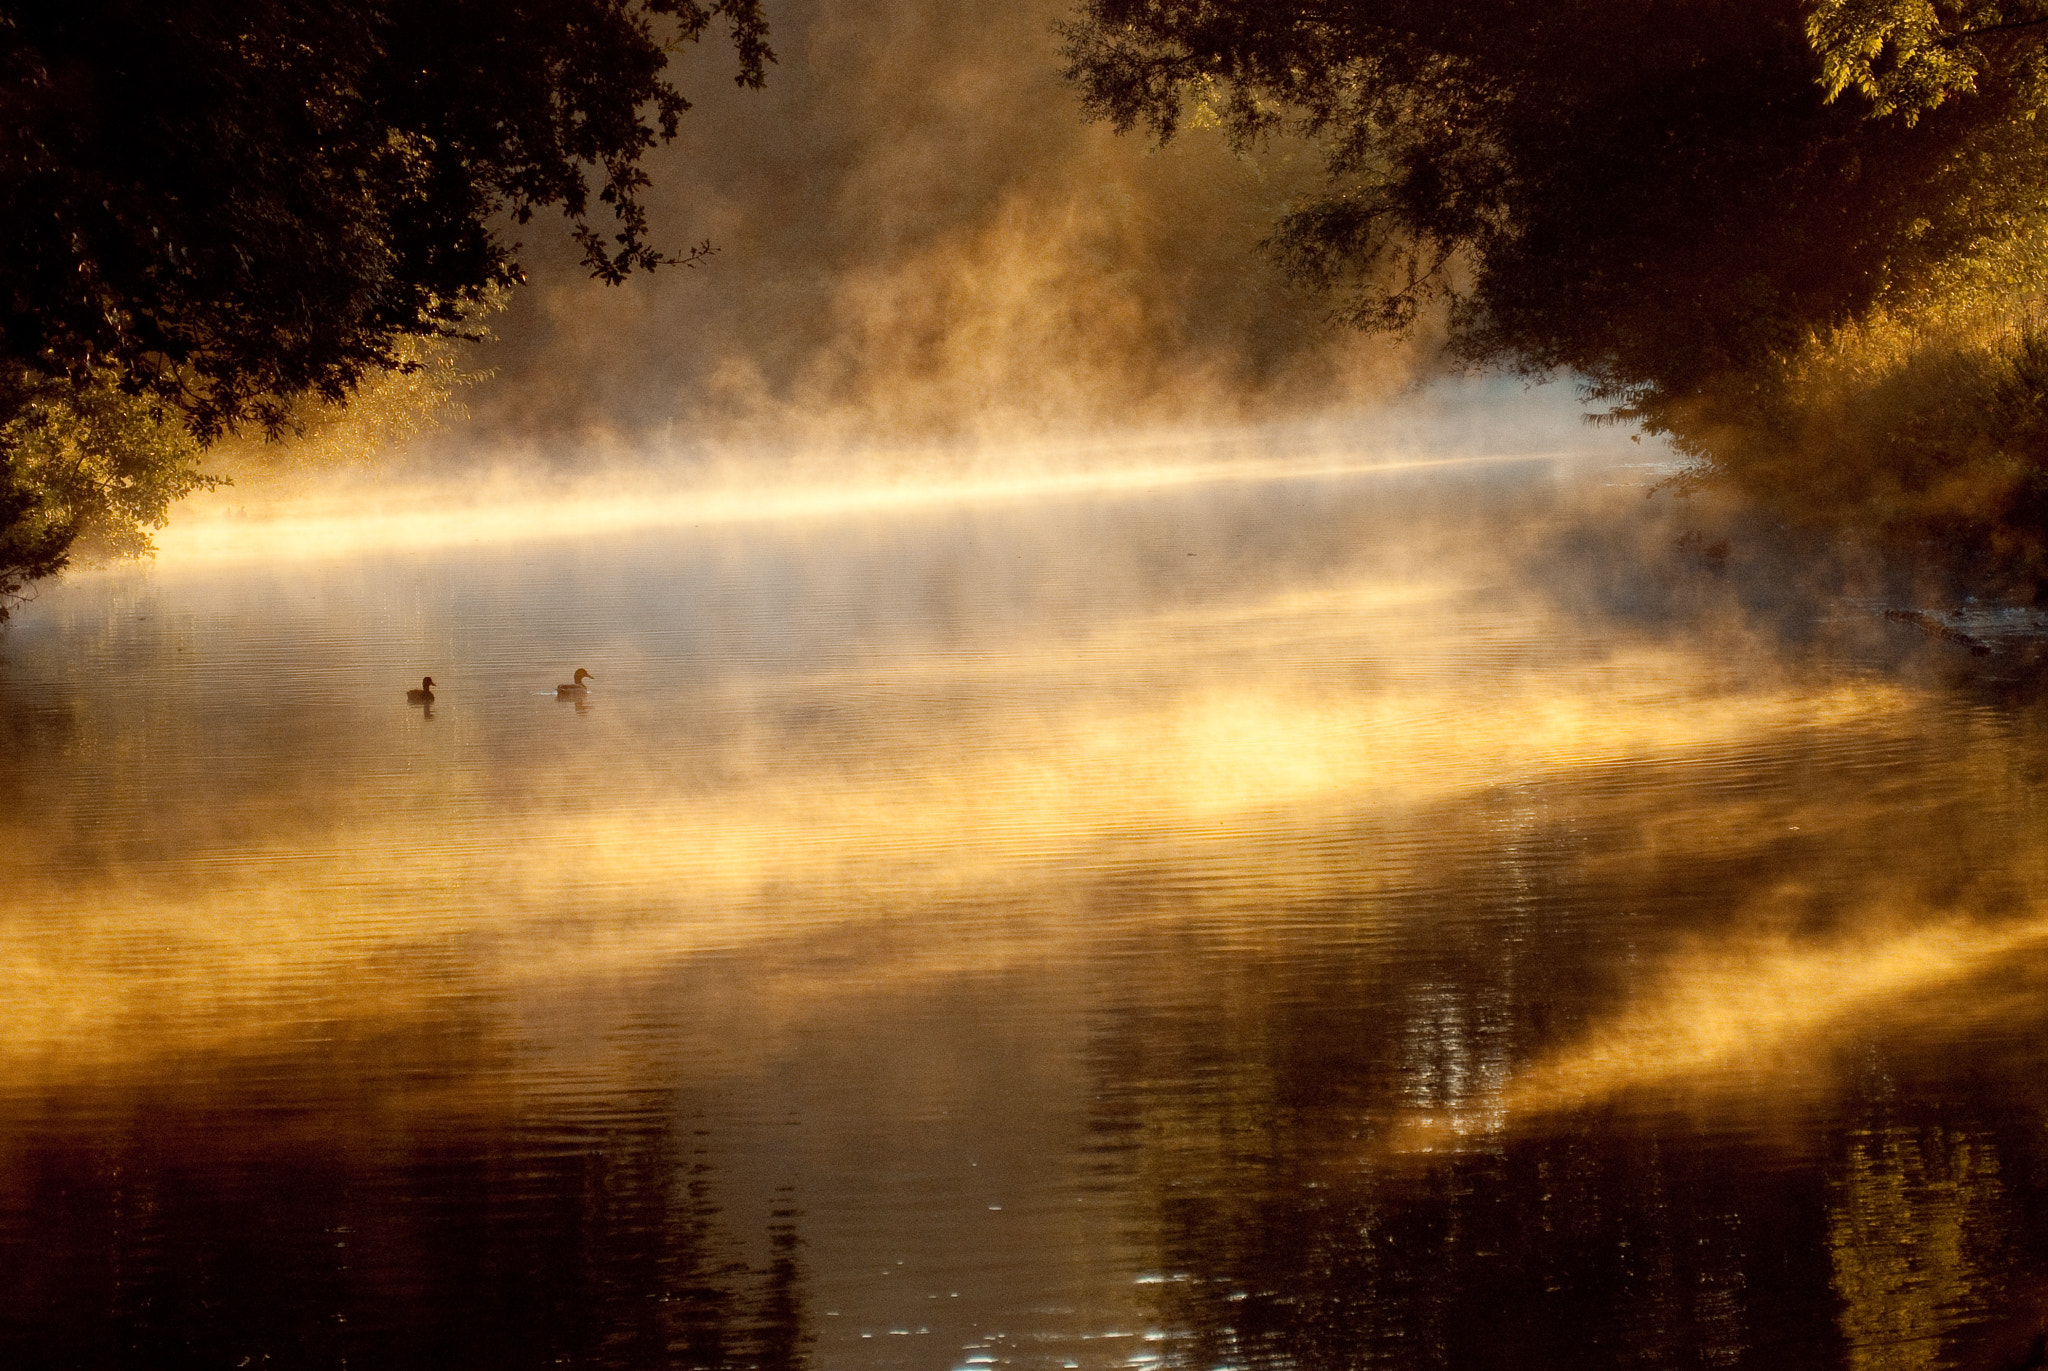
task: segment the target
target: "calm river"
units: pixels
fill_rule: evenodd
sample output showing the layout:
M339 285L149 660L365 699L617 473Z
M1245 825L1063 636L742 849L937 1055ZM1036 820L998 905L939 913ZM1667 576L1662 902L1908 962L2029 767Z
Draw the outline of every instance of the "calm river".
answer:
M329 517L167 543L156 565L80 574L21 610L0 645L0 1365L25 1368L1211 1368L1998 1367L2019 1365L2048 1305L2048 723L2011 624L1985 622L1986 656L1882 618L1883 595L1798 602L1739 538L1726 564L1679 549L1633 472L1527 460L1375 472L1209 473L730 505L571 499L444 521ZM554 698L578 666L595 675L586 700Z

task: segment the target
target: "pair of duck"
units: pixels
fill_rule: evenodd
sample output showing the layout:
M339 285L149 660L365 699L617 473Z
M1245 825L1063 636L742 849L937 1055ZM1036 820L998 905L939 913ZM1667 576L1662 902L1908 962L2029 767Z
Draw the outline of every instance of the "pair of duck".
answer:
M556 690L556 699L580 699L588 695L586 680L595 680L594 676L586 670L578 668L571 683L557 685ZM430 677L423 677L421 688L406 691L406 698L409 703L430 704L436 699L433 693L434 680Z

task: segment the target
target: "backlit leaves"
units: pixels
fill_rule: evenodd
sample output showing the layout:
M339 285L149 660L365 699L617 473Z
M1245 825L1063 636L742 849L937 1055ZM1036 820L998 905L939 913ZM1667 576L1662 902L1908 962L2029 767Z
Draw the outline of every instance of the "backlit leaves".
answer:
M1864 96L1874 117L1898 115L1909 125L1948 101L1978 93L1982 82L1995 79L2012 88L2029 111L2048 102L2048 66L2044 66L2043 40L2048 38L2048 11L2035 4L1975 3L1971 0L1814 0L1807 11L1805 33L1821 64L1820 83L1830 101L1851 90Z

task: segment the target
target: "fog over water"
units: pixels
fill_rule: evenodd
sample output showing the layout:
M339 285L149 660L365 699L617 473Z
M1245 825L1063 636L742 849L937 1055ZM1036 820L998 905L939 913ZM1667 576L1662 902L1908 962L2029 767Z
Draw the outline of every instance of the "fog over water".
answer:
M778 63L764 92L733 91L713 43L685 54L683 89L696 103L676 143L652 155L649 207L676 250L708 237L720 251L701 268L658 273L613 290L577 278L567 246L540 222L520 231L537 278L495 325L503 340L485 359L497 379L471 398L477 430L493 442L559 453L561 444L762 439L833 443L1088 434L1100 427L1205 426L1346 410L1402 386L1435 345L1394 346L1324 327L1325 302L1290 292L1256 250L1279 207L1314 171L1313 158L1278 142L1259 158L1233 157L1213 129L1192 128L1162 152L1084 121L1060 78L1057 0L1003 6L803 0L773 10Z
M0 1339L22 1364L794 1366L1472 1366L1512 1353L1521 1365L1988 1366L2027 1342L2042 1270L2042 725L2018 636L1981 658L1846 599L1788 610L1771 568L1715 567L1679 541L1702 511L1643 499L1636 449L1612 436L1557 457L1543 396L1506 392L1492 413L1529 436L1521 450L1412 415L1352 430L1352 456L1276 436L1263 474L1210 446L1030 481L782 487L736 505L724 485L621 506L602 489L474 494L460 521L361 513L311 495L289 508L193 510L152 565L79 575L47 592L5 639L5 1013L0 1015L0 1241L17 1276L0 1302ZM555 696L578 665L596 676L583 700Z
M0 1312L0 1364L51 1367L1185 1368L2018 1367L2048 1308L2048 790L2039 615L1973 609L1943 638L1883 569L1703 498L1645 497L1671 454L1582 422L1569 387L1438 376L1429 338L1401 348L1331 333L1253 254L1295 164L1234 159L1197 128L1164 155L1080 123L1056 77L1055 6L925 7L783 5L769 91L729 92L707 46L682 140L654 165L656 223L719 254L612 292L577 280L535 224L533 285L503 315L466 417L366 467L242 478L180 508L152 563L82 570L50 585L0 633Z

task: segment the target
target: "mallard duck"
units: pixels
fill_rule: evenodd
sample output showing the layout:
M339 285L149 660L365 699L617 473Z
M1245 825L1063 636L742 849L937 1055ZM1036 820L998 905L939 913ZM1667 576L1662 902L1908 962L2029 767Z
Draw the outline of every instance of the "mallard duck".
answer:
M586 669L578 668L575 673L573 682L556 686L556 698L561 699L576 699L586 696L588 692L587 687L584 683L587 679L595 679Z
M421 688L409 689L406 693L406 698L409 703L430 704L436 699L433 693L434 680L430 677L423 677Z

